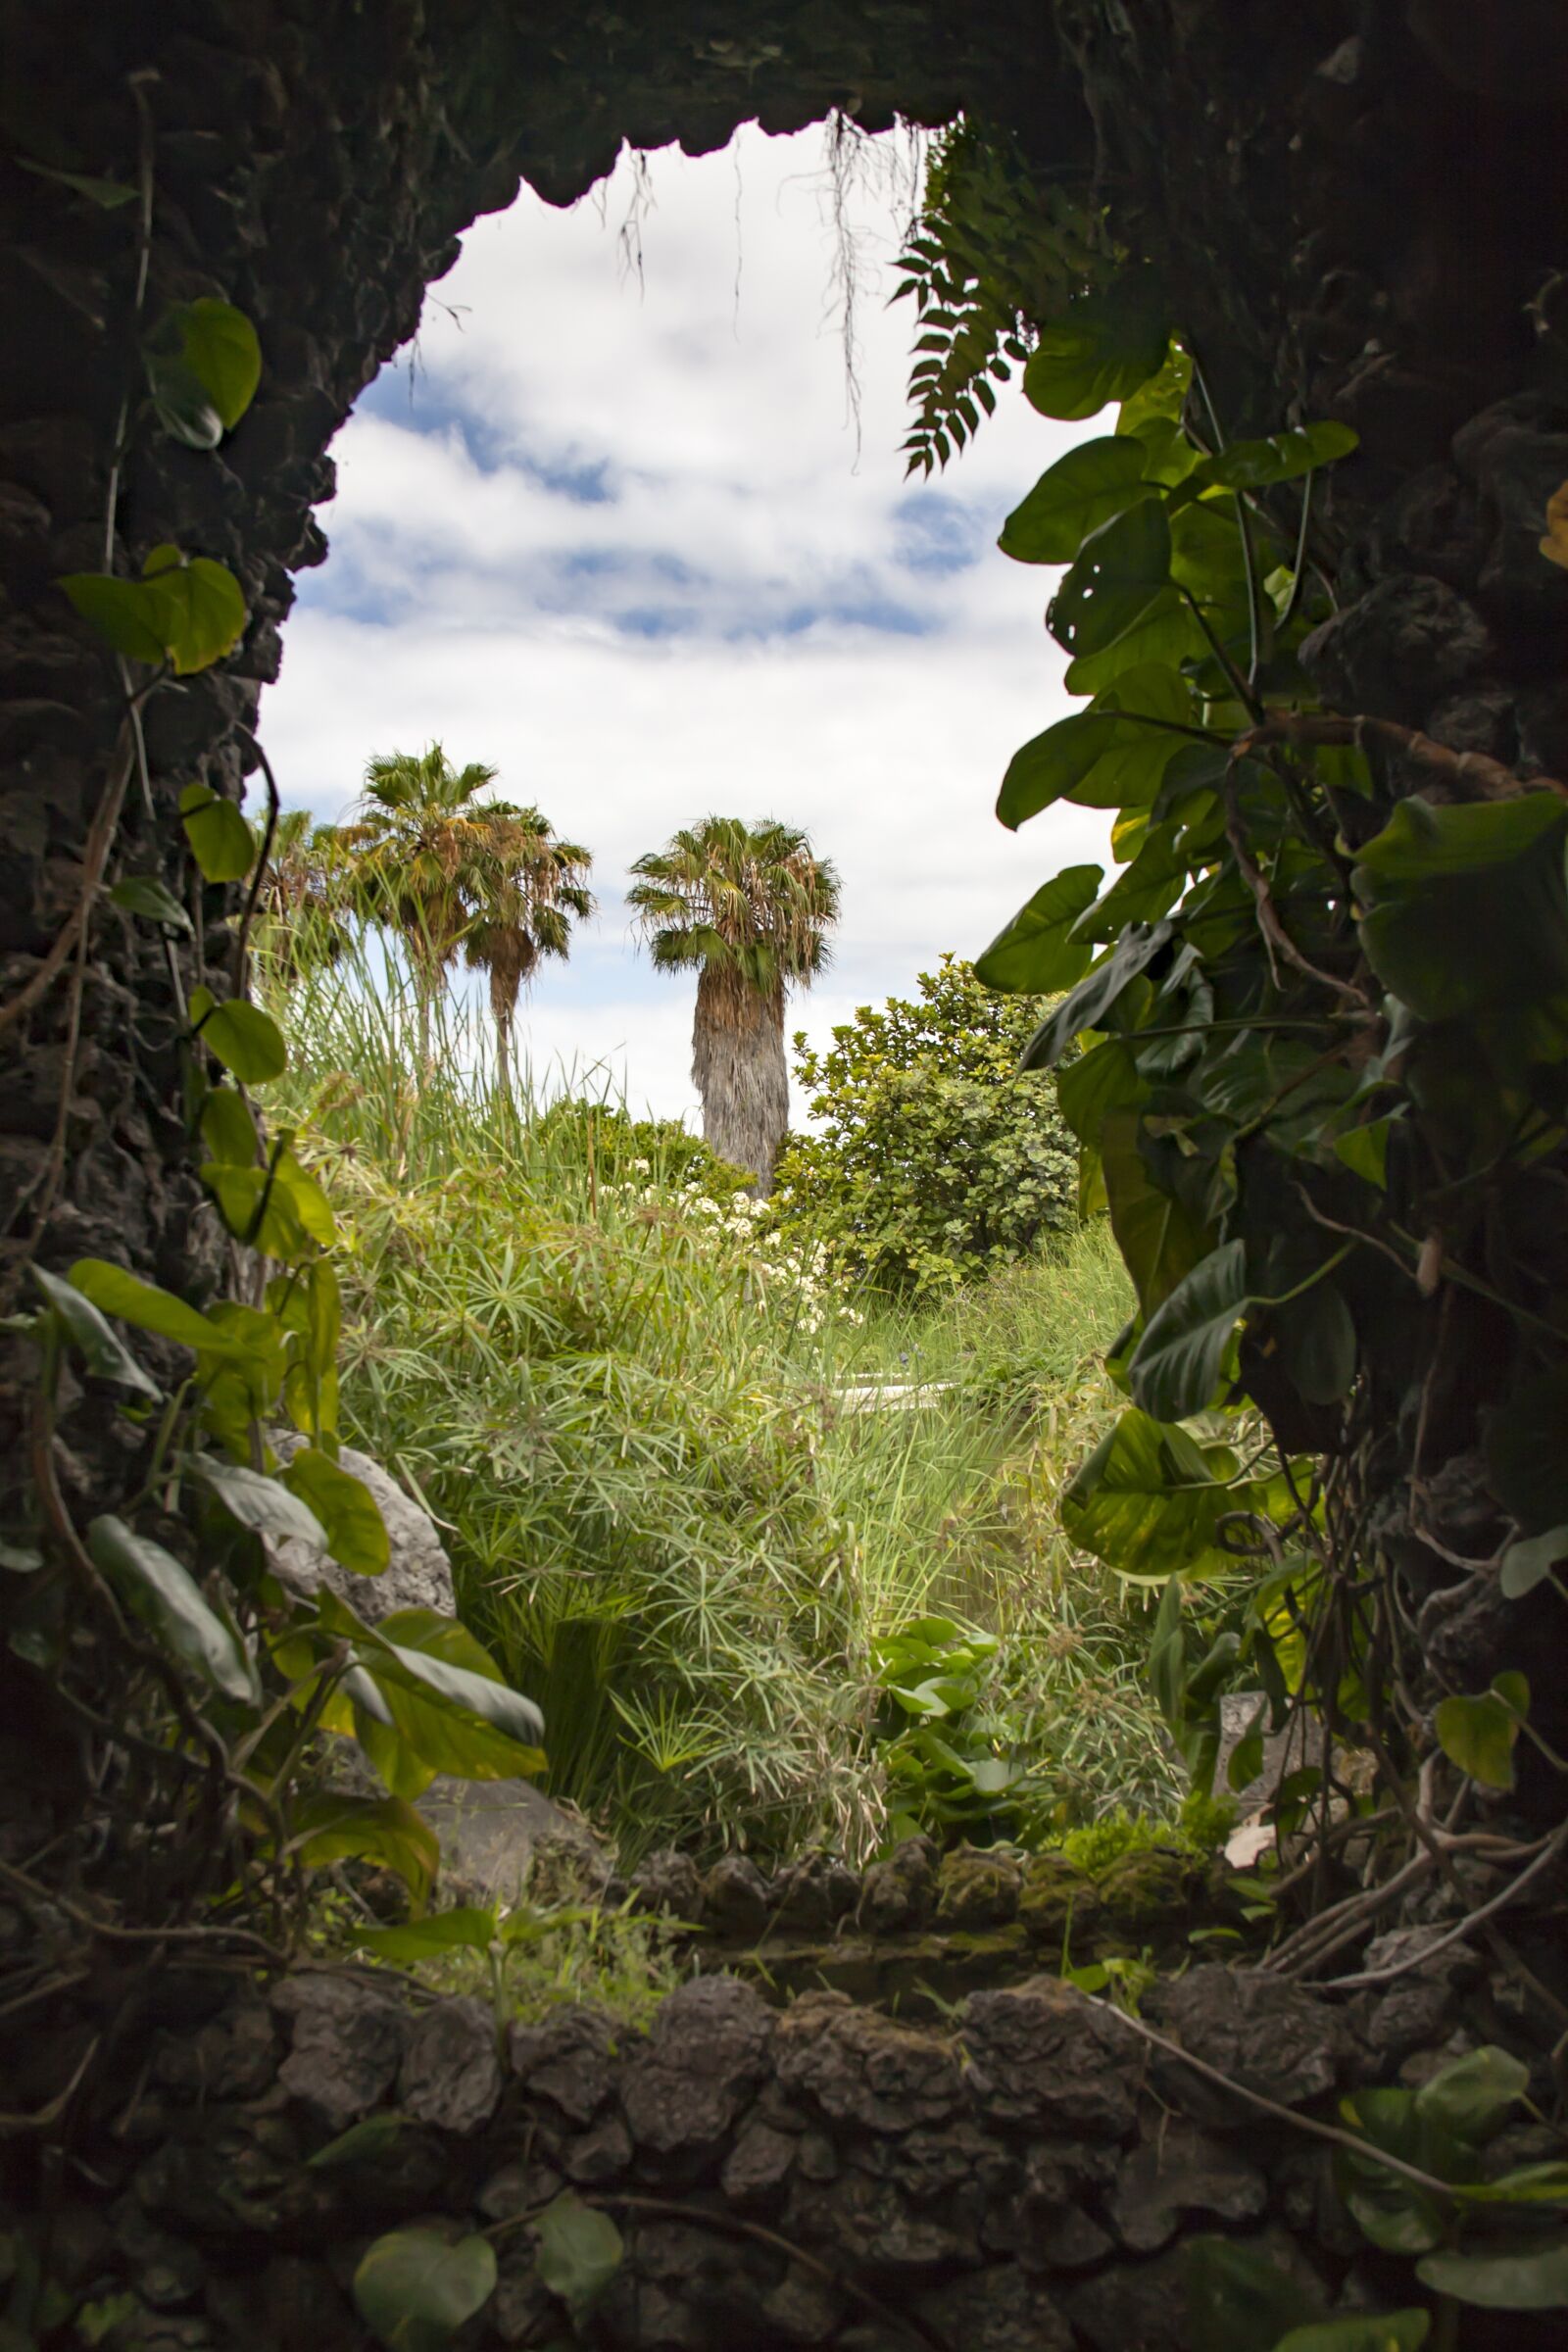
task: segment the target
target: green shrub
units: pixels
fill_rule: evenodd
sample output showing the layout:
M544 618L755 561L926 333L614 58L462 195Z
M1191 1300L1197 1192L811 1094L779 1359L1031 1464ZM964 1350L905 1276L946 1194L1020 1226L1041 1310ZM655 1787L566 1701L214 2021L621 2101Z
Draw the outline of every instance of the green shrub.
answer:
M823 1053L796 1037L796 1072L819 1128L789 1139L777 1169L772 1212L786 1229L804 1229L826 1243L841 1268L881 1288L922 1298L953 1289L1030 1250L1044 1235L1069 1227L1076 1214L1077 1150L1057 1111L1053 1081L1015 1071L1019 1054L1041 1015L1045 1001L994 995L977 981L970 966L945 955L938 973L918 975L919 1001L890 999L880 1010L862 1006Z

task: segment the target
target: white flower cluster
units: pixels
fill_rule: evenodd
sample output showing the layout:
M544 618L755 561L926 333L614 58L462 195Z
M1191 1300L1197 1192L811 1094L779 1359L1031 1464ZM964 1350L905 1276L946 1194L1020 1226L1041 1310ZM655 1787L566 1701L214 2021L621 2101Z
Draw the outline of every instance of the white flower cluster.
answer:
M691 1179L677 1191L628 1184L614 1188L622 1199L640 1207L672 1209L735 1255L741 1271L763 1299L773 1294L784 1306L794 1302L796 1328L812 1336L828 1321L859 1326L864 1315L836 1295L832 1281L830 1253L825 1244L789 1246L777 1228L768 1223L767 1203L744 1192L720 1200L706 1190L699 1179ZM639 1176L650 1173L647 1161L633 1161L631 1166Z

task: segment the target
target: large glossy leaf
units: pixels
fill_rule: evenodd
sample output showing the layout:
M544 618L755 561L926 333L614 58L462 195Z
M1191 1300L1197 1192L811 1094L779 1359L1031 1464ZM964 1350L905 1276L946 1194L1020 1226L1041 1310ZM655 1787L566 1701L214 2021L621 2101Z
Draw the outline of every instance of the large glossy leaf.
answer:
M260 1008L239 998L220 1003L206 987L199 987L190 994L189 1006L192 1026L217 1057L242 1085L263 1083L280 1075L287 1064L287 1051L275 1021Z
M126 1348L96 1304L74 1285L34 1264L30 1268L33 1281L56 1315L72 1347L77 1351L90 1375L155 1396L161 1393L157 1385Z
M1549 2243L1494 2254L1430 2253L1416 2267L1421 2284L1470 2307L1505 2310L1544 2310L1568 2308L1568 2235Z
M326 1548L339 1564L355 1573L375 1577L385 1570L389 1557L389 1539L381 1513L368 1487L318 1447L299 1447L284 1466L281 1477L287 1489L305 1504L323 1530Z
M180 797L182 825L193 856L205 879L211 882L238 881L248 875L257 856L257 845L249 824L236 805L197 780L186 786Z
M103 1312L211 1356L239 1357L248 1352L242 1340L172 1294L141 1280L126 1269L104 1260L88 1258L76 1261L70 1271L70 1283Z
M1166 919L1150 926L1132 925L1108 956L1102 958L1051 1014L1029 1042L1019 1062L1023 1069L1054 1067L1079 1033L1099 1027L1125 989L1155 960L1172 939L1172 925Z
M1417 799L1399 803L1388 826L1362 849L1353 879L1362 911L1359 934L1369 961L1385 987L1426 1021L1445 1021L1494 1006L1530 1007L1535 1020L1519 1040L1522 1052L1540 1045L1552 1059L1562 1054L1568 994L1568 902L1562 857L1568 810L1555 796L1542 792L1507 801L1432 808Z
M1046 994L1071 986L1086 970L1092 951L1068 941L1067 933L1086 908L1093 905L1103 870L1097 864L1067 868L1043 885L975 961L975 974L986 987L1007 993Z
M1061 583L1048 616L1053 635L1074 657L1100 654L1118 644L1145 616L1170 583L1171 529L1161 503L1147 499L1102 526L1087 539Z
M1183 1277L1152 1312L1129 1365L1133 1397L1140 1408L1157 1422L1180 1421L1206 1408L1213 1398L1236 1325L1248 1303L1246 1247L1240 1239L1212 1251Z
M1120 1039L1108 1038L1075 1059L1063 1063L1056 1078L1056 1102L1063 1118L1077 1140L1098 1150L1102 1123L1111 1110L1138 1105L1149 1092L1130 1050Z
M280 1482L240 1465L203 1454L192 1465L194 1475L214 1493L238 1524L276 1540L297 1539L318 1546L325 1544L324 1532L312 1511Z
M1256 489L1294 478L1349 454L1357 446L1358 437L1351 428L1332 420L1308 426L1292 428L1266 438L1231 443L1224 451L1200 460L1182 482L1179 497L1194 497L1220 491Z
M454 2240L433 2228L411 2227L383 2235L371 2244L355 2273L352 2291L361 2315L386 2352L444 2352L459 2330L487 2301L497 2282L497 2260L489 2239L474 2233Z
M1067 564L1074 560L1085 537L1147 492L1144 481L1146 451L1139 441L1111 436L1083 443L1047 470L1027 497L1008 516L998 541L1002 552L1019 562L1034 564Z
M997 803L998 819L1011 830L1062 798L1074 796L1117 738L1115 719L1086 711L1059 721L1021 747L1008 763Z
M316 1868L346 1859L362 1859L382 1864L404 1882L416 1907L428 1901L440 1866L439 1842L434 1833L411 1805L396 1796L377 1798L329 1791L306 1798L295 1807L294 1823L302 1861Z
M177 676L203 671L233 649L245 629L248 613L238 581L224 565L203 557L190 558L172 543L154 549L144 563L144 589L156 616L155 624Z
M1291 1299L1271 1322L1270 1335L1277 1343L1288 1378L1309 1403L1328 1405L1346 1396L1354 1379L1357 1361L1357 1341L1354 1323L1342 1292L1332 1280L1324 1279Z
M1226 1485L1213 1478L1202 1451L1182 1431L1154 1422L1136 1408L1123 1413L1065 1489L1061 1506L1062 1525L1070 1541L1129 1578L1165 1585L1170 1577L1200 1578L1235 1567L1233 1558L1218 1547L1214 1535L1220 1520L1229 1512L1266 1507L1267 1491L1255 1482Z
M1496 1675L1489 1691L1474 1695L1453 1695L1441 1700L1433 1712L1433 1729L1445 1753L1474 1780L1486 1787L1509 1790L1514 1785L1513 1753L1521 1721L1528 1716L1530 1697L1528 1681L1516 1672Z
M1155 1185L1139 1145L1140 1112L1129 1104L1110 1110L1102 1122L1099 1148L1112 1229L1146 1317L1152 1314L1214 1248L1213 1231L1196 1221L1184 1204Z
M249 1702L255 1697L254 1672L232 1631L214 1610L184 1565L159 1544L137 1534L116 1515L106 1513L90 1522L86 1536L92 1559L157 1628L169 1650L196 1675L238 1702Z
M1531 2070L1512 2054L1494 2045L1484 2045L1441 2070L1416 2090L1414 2114L1474 2144L1482 2144L1501 2129L1528 2090Z
M163 882L155 875L126 875L113 885L107 895L110 901L124 911L181 933L189 934L193 927L188 913Z
M399 1966L416 1964L461 1948L483 1952L497 1939L501 1927L495 1908L464 1905L437 1912L428 1918L396 1926L354 1929L351 1939L358 1946Z
M256 330L247 316L233 306L212 297L175 307L159 325L153 357L173 356L205 395L216 416L220 431L233 428L249 406L259 382L262 361Z
M1072 930L1072 944L1085 946L1114 941L1130 923L1155 921L1166 913L1181 895L1189 871L1186 846L1174 824L1148 827L1135 857L1104 897L1083 912Z
M534 2224L538 2244L536 2265L541 2281L564 2302L575 2326L584 2322L622 2261L621 2234L608 2216L587 2205L568 2189L548 2206Z
M1140 618L1116 643L1096 654L1080 654L1070 662L1062 679L1068 694L1099 696L1135 664L1169 666L1203 654L1207 649L1197 619L1174 584L1156 595Z
M57 583L77 612L112 650L151 665L166 660L161 609L140 581L97 573L74 573L62 576Z
M1519 1540L1509 1545L1502 1556L1499 1572L1499 1587L1508 1598L1521 1597L1544 1580L1554 1569L1568 1562L1568 1525L1563 1525L1533 1538Z
M1162 279L1152 268L1131 269L1109 286L1071 300L1060 318L1046 324L1024 369L1024 391L1031 404L1045 416L1065 419L1087 418L1110 403L1126 399L1162 368L1170 341Z

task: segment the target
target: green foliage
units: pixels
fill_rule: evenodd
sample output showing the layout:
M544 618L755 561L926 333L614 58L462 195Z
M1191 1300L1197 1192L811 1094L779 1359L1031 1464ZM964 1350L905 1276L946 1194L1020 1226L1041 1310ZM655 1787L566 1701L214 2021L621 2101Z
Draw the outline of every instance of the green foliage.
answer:
M1458 1376L1449 1304L1434 1319L1426 1299L1481 1299L1499 1317L1507 1390L1485 1432L1505 1592L1523 1597L1555 1562L1554 1533L1568 1522L1559 1448L1545 1433L1559 1425L1567 1330L1559 1283L1498 1254L1496 1237L1561 1152L1568 999L1567 813L1554 791L1493 779L1484 798L1456 773L1427 798L1396 767L1404 734L1319 713L1296 655L1330 610L1323 557L1313 555L1313 474L1354 448L1353 435L1332 421L1227 443L1191 356L1172 338L1159 287L1142 266L1100 261L1064 309L1038 311L1026 389L1053 417L1121 399L1117 430L1069 453L1007 519L1003 552L1024 562L1065 564L1047 621L1089 707L1056 722L1014 756L1002 786L999 814L1016 826L1057 800L1111 810L1119 872L1097 899L1092 867L1047 881L981 960L996 985L1022 992L1066 987L1022 1056L1026 1070L1061 1067L1059 1103L1080 1147L1080 1202L1107 1207L1139 1311L1113 1351L1130 1408L1104 1432L1063 1498L1070 1539L1128 1581L1214 1581L1214 1598L1186 1608L1171 1582L1155 1633L1152 1672L1170 1730L1201 1782L1210 1770L1226 1688L1256 1693L1260 1722L1314 1706L1344 1738L1393 1705L1403 1763L1428 1736L1419 1712L1387 1688L1369 1625L1346 1579L1392 1563L1358 1556L1377 1496L1398 1483L1382 1432L1429 1426L1429 1399ZM1431 1724L1450 1763L1487 1787L1511 1788L1528 1705L1524 1677L1505 1671L1487 1692L1435 1692Z
M174 545L162 545L149 552L139 580L93 573L64 574L58 583L78 612L113 650L148 664L168 664L178 677L206 669L233 649L245 629L247 612L239 583L226 567L206 557L189 557Z
M1031 1248L1072 1220L1072 1156L1049 1082L1014 1076L1019 1048L1035 1022L1037 1007L998 997L950 955L935 974L920 974L918 1001L891 1000L835 1028L833 1046L821 1054L797 1038L797 1071L818 1128L792 1139L778 1164L774 1211L783 1226L823 1240L841 1268L879 1287L921 1296L954 1287Z
M1342 2115L1356 2143L1335 2149L1334 2179L1349 2217L1381 2255L1414 2263L1411 2288L1428 2288L1449 2323L1442 2340L1452 2341L1452 2305L1519 2311L1568 2307L1568 2164L1552 2163L1490 2174L1485 2152L1528 2094L1529 2069L1502 2049L1487 2045L1450 2064L1417 2089L1368 2089L1342 2101ZM1300 2322L1301 2289L1262 2248L1231 2239L1203 2237L1187 2248L1189 2313L1205 2352L1244 2352L1262 2344L1281 2352L1403 2352L1426 2342L1435 2322L1433 2309L1412 2306L1388 2314L1326 2314ZM1379 2158L1388 2158L1425 2177L1416 2181Z
M1077 194L1043 182L1008 135L967 118L946 130L933 145L919 220L899 264L903 276L894 299L912 298L916 309L916 334L908 391L916 421L905 446L910 470L929 474L964 445L995 407L995 387L1027 361L1039 320L1066 308L1070 293L1102 249L1102 230L1096 211Z
M368 2249L353 2277L353 2296L362 2317L387 2352L442 2352L461 2328L488 2300L496 2285L498 2261L487 2238L471 2233L461 2237L431 2227L411 2227L381 2236Z

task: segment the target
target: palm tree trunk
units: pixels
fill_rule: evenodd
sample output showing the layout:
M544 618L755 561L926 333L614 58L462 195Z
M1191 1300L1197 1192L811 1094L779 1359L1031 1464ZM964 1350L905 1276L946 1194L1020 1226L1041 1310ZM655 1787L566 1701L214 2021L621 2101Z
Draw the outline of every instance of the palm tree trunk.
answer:
M511 1065L510 1045L512 1021L510 1013L498 1013L496 1020L497 1054L497 1082L500 1095L510 1102L511 1094Z
M755 1173L757 1195L764 1198L771 1189L774 1165L788 1125L788 1076L784 1046L784 996L782 987L764 994L751 987L732 968L709 964L700 972L694 1027L692 1075L704 1104L703 1139L718 1156Z

